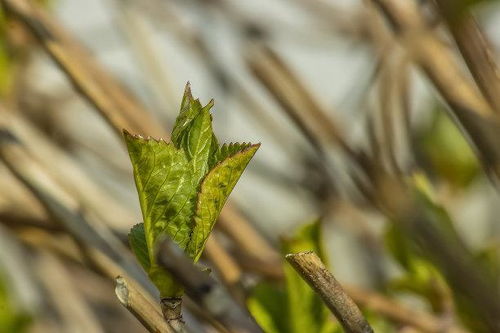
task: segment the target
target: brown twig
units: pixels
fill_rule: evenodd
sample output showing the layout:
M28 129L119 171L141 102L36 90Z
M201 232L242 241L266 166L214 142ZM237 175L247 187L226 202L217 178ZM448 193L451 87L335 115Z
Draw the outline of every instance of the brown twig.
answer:
M120 85L115 82L91 57L88 52L67 33L53 18L48 16L44 11L25 0L5 0L1 2L8 13L22 22L37 39L52 58L67 75L76 89L86 97L117 132L120 136L123 128L127 128L146 135L160 136L163 132L161 127L154 120L149 113L143 112L143 107Z
M46 293L46 298L50 300L56 310L62 318L64 330L71 331L76 331L81 330L87 332L94 332L99 333L104 331L95 314L92 310L75 284L69 273L65 268L60 261L56 259L53 255L45 251L41 251L36 255L37 261L33 264L35 268Z
M438 6L442 15L445 20L470 71L482 93L488 101L495 112L500 112L500 79L498 67L495 61L491 46L483 32L474 18L468 9L469 4L446 0L437 0L435 2Z
M110 227L123 232L127 228L134 222L133 218L134 214L126 207L118 202L98 185L96 181L89 176L82 167L58 146L30 123L19 113L1 109L2 123L5 123L27 147L30 152L37 161L44 166L66 191L76 198L86 210L90 210L100 218Z
M223 211L224 212L220 217L218 223L219 229L238 245L238 249L244 252L248 256L258 261L267 266L272 265L277 265L280 261L280 256L274 248L270 246L268 241L262 237L262 234L258 233L248 220L244 218L234 205L230 204L226 204Z
M91 216L86 216L80 209L78 201L61 187L47 171L34 159L26 148L13 133L0 126L0 158L20 182L28 188L44 207L49 215L63 228L68 231L85 249L98 251L113 261L125 271L146 286L150 286L143 272L127 254L127 250L105 225L99 220Z
M286 255L286 259L292 266L311 287L323 300L342 325L346 332L353 333L361 333L374 332L353 300L348 296L334 277L326 268L319 257L312 251Z
M356 156L344 139L344 135L340 132L340 126L327 116L327 112L323 110L297 78L274 51L268 46L262 44L253 46L251 56L247 58L247 64L254 74L266 87L273 95L304 135L316 149L320 149L321 145L316 132L327 139L340 147L344 153L351 157Z
M116 279L116 285L115 292L121 304L131 312L143 325L149 332L160 333L173 333L175 332L167 323L157 307L151 303L129 282L123 276L118 276Z
M454 116L473 143L478 156L487 170L498 178L500 174L500 147L498 139L500 131L500 121L495 115L491 107L481 94L460 69L451 51L446 47L444 43L435 36L426 24L425 19L414 1L376 0L372 0L381 10L406 47L411 57L422 69L427 75L448 104Z
M133 3L113 0L108 1L116 12L116 21L126 38L130 48L135 56L144 72L143 76L147 84L153 100L153 106L159 119L165 119L166 113L165 108L175 105L176 99L173 93L172 84L169 73L158 45L153 38L154 34L145 20L141 12L136 9Z

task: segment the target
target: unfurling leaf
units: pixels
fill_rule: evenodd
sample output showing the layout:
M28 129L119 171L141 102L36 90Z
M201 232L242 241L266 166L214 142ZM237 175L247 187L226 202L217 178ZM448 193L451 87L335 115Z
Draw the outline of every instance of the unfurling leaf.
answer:
M210 110L214 101L203 107L198 99L194 100L188 84L181 105L181 110L172 132L170 144L161 139L146 138L123 131L132 164L144 222L143 227L135 226L130 233L130 243L138 259L162 294L166 294L165 288L170 292L172 288L160 287L161 281L167 273L162 271L155 263L155 253L158 240L167 235L195 261L199 259L209 234L224 204L259 145L233 143L220 146L213 132Z
M225 202L245 168L255 153L258 148L256 144L240 151L237 151L233 156L228 157L218 164L207 174L201 185L200 192L197 199L197 203L193 233L186 251L196 260L200 257L202 249Z

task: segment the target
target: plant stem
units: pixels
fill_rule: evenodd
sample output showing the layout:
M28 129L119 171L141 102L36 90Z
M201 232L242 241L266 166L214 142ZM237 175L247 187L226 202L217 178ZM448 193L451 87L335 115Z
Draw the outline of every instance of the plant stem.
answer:
M174 333L174 331L164 319L160 313L150 302L122 277L118 276L116 279L116 285L115 292L121 304L129 310L146 328L150 332L161 332Z
M163 316L176 332L184 332L184 323L182 315L182 297L165 297L161 299L160 303Z

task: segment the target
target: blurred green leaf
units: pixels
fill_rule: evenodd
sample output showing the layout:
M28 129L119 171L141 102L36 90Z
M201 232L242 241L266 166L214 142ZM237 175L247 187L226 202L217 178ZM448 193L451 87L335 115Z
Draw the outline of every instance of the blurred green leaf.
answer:
M9 294L7 286L4 277L0 273L0 332L13 332L18 333L27 332L32 320L28 314L21 311L16 307Z
M249 300L249 305L253 315L266 332L288 332L292 333L307 332L316 332L325 333L342 332L340 326L332 320L330 313L322 301L302 279L289 264L284 263L285 285L283 289L270 285L259 285L254 291ZM320 220L299 228L293 237L283 240L282 244L283 254L310 250L316 252L324 262L327 262L322 243Z
M370 324L374 332L378 332L391 333L399 332L401 331L394 327L394 325L385 318L371 311L366 310L362 312L364 313L363 314L366 319Z
M389 285L390 290L401 292L409 292L420 296L427 300L435 311L442 311L443 299L451 297L451 292L444 278L437 268L425 254L421 250L413 238L408 236L403 229L400 221L392 221L388 226L385 236L385 243L390 253L402 267L405 271L404 275L392 281ZM436 230L440 230L450 239L458 239L458 235L454 227L452 220L444 208L436 203L432 186L423 174L415 174L410 180L410 184L413 188L416 199L420 209L426 217L426 221L433 224Z
M494 242L485 246L480 250L475 253L475 258L486 270L490 278L494 281L500 281L500 242Z
M481 320L481 311L480 302L474 294L472 288L465 288L460 283L461 278L453 274L453 269L440 253L431 252L424 242L429 242L428 238L423 239L412 232L412 228L405 227L404 221L393 221L386 234L386 240L390 252L405 270L405 275L391 282L390 287L392 291L407 291L421 296L426 299L437 313L449 308L450 301L454 300L457 311L462 321L474 332L487 332L490 326ZM444 207L437 202L430 183L422 176L416 176L408 183L413 187L414 203L420 216L418 223L425 223L424 227L430 232L439 234L439 240L446 243L443 248L448 251L456 251L457 255L472 268L471 274L472 278L482 283L481 287L488 292L496 293L495 286L498 282L496 257L494 253L483 253L474 258L461 239L455 228L452 220ZM442 245L437 244L437 249ZM446 258L450 258L449 254Z
M480 167L477 158L463 135L449 117L443 110L437 109L432 114L432 118L430 124L419 133L416 140L417 148L420 152L426 165L430 168L431 176L435 176L447 182L457 188L462 188L467 186L473 182L480 173Z
M420 252L402 231L397 223L390 223L386 232L385 237L386 246L393 257L402 267L405 271L403 275L391 281L388 286L390 291L397 292L409 292L420 296L427 300L432 307L437 310L442 304L442 299L443 293L449 294L449 289L443 277L432 263L425 257Z
M289 315L287 303L287 297L286 293L281 286L263 282L258 285L252 290L252 294L248 301L248 307L250 311L259 324L266 333L273 333L290 332L288 329L290 324L289 321Z

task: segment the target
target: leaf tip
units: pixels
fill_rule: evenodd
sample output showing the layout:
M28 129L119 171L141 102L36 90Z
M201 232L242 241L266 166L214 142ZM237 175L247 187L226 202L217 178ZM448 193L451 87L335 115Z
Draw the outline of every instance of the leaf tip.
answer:
M261 144L261 142L257 142L259 143L251 144L249 145L252 147L257 147L257 149L260 148Z
M253 150L254 152L254 153L260 148L261 144L259 141L259 143L251 144L253 143L248 143L248 145L245 149L241 150L243 151Z
M213 98L206 104L206 106L204 108L209 110L214 106L215 102Z
M192 97L191 89L191 85L190 81L187 81L186 86L185 84L184 95L186 96L190 96Z

